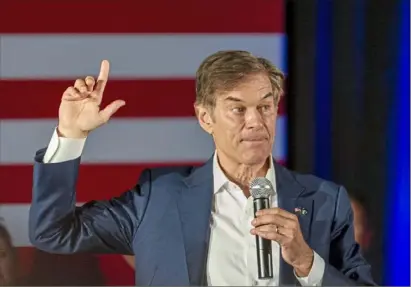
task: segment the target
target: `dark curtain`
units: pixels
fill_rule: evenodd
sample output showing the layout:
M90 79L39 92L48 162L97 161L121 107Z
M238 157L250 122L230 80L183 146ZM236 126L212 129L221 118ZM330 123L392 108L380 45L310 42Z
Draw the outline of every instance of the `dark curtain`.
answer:
M392 32L398 17L398 0L387 1L377 0L370 1L346 0L342 1L320 0L287 1L287 23L289 68L288 91L287 97L289 120L289 167L297 171L312 173L345 186L351 194L365 198L365 203L374 235L371 247L365 255L372 265L375 280L382 284L383 242L384 198L387 187L386 174L387 170L386 146L388 134L388 116L389 108L392 104L392 93L393 79L390 70L397 61Z

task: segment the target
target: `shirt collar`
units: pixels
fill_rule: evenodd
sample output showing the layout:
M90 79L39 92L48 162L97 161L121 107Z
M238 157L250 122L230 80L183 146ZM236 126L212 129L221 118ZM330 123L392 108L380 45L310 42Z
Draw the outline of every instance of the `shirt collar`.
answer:
M222 170L218 161L217 155L217 151L215 151L213 161L213 166L214 188L214 194L221 190L224 186L230 182L227 178ZM274 188L274 192L275 190L275 173L273 159L272 155L270 155L269 168L265 177L269 180Z

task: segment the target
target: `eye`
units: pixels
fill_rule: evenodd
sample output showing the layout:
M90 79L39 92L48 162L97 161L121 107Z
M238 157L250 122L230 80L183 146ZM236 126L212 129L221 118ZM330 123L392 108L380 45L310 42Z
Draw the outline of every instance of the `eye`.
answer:
M270 111L272 108L272 106L270 105L262 105L264 106L260 106L260 109L264 112Z
M232 111L235 113L242 113L246 110L245 109L244 107L236 107L232 108Z

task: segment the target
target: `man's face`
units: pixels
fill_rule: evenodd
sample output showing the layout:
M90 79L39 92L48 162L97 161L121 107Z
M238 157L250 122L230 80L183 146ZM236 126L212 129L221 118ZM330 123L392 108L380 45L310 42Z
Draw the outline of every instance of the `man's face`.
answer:
M3 286L8 285L12 285L14 281L14 276L15 260L14 256L13 251L9 245L4 239L0 237L0 285Z
M251 76L233 91L216 95L216 104L213 111L208 111L203 118L204 123L200 117L200 123L205 130L213 135L216 147L218 152L240 164L250 165L264 163L271 152L274 140L276 120L277 116L277 106L275 102L273 90L268 76L261 74Z

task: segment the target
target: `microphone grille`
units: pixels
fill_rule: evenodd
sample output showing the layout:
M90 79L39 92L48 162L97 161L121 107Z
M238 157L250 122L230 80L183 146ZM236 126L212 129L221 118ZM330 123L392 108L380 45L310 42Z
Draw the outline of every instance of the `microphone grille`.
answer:
M266 178L264 177L257 177L251 181L249 188L250 188L250 194L251 194L253 198L267 198L270 196L274 195L274 189L271 182Z

